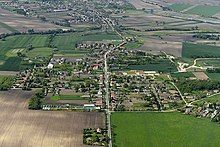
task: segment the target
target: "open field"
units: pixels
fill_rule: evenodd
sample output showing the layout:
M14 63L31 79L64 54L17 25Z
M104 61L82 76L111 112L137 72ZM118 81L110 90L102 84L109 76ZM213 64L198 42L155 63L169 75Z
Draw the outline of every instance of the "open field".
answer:
M158 39L146 39L145 41L144 39L144 44L138 49L152 53L157 54L162 51L167 52L165 53L170 54L180 57L181 55L182 50L181 46L181 42L169 41L162 41Z
M213 68L220 68L220 57L219 59L215 58L217 59L212 58L214 59L203 59L197 60L196 65L196 66Z
M215 6L203 5L199 5L185 12L191 14L196 14L207 17L210 17L218 13L219 11L220 13L220 6Z
M193 73L198 80L208 80L209 78L206 74L205 72L193 72Z
M130 3L137 9L139 9L146 8L146 9L150 7L150 8L157 9L162 9L158 6L146 3L144 1L140 0L129 0L129 4Z
M1 103L0 112L1 110L0 119L0 135L1 133L0 142L1 146L9 147L16 146L75 146L79 147L84 146L82 141L83 137L83 129L89 127L95 128L100 127L104 127L104 115L101 113L97 113L93 112L89 113L68 112L48 111L33 111L27 109L27 99L33 96L33 92L27 92L19 90L10 90L12 91L0 92L0 105Z
M174 4L173 4L169 7L173 10L179 12L183 11L183 10L188 8L192 5L188 4L182 3L176 3Z
M192 116L188 116L178 113L155 113L151 112L145 113L123 112L125 113L112 113L112 119L113 133L116 134L114 142L118 147L132 147L136 146L141 147L153 147L151 146L157 147L184 146L191 147L198 146L196 147L209 146L218 146L219 142L218 136L220 135L220 128L219 124L210 122L209 120L196 118Z
M195 44L187 42L184 42L182 45L182 57L185 58L191 58L212 57L220 57L220 47L218 46L213 46L202 44Z
M30 29L33 29L39 31L44 31L50 29L57 29L62 27L58 26L57 26L53 24L42 22L36 19L32 18L28 18L24 16L17 14L11 12L0 8L0 24L3 23L4 23L4 28L11 32L18 31L25 32ZM0 32L0 34L3 33L5 32ZM1 24L0 26L2 26Z

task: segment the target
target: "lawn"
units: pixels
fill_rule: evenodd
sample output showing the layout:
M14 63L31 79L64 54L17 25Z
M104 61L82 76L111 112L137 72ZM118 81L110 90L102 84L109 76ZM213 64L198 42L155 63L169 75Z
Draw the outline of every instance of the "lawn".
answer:
M185 9L189 8L191 5L190 4L180 3L176 3L171 5L168 7L175 11L179 12L184 10Z
M220 57L220 47L218 46L214 46L202 44L196 44L187 42L183 42L182 45L182 57L185 58L207 58L216 57Z
M113 113L111 117L112 121L113 131L115 135L114 142L114 146L121 147L181 147L185 146L188 147L192 147L219 146L220 125L216 123L211 122L206 119L197 118L190 116L184 115L180 113L157 113L149 112L143 113L125 112L120 113Z
M220 6L216 6L204 5L199 5L195 7L191 9L190 9L185 13L191 14L195 14L200 15L206 17L210 17L218 13L219 11L220 13Z

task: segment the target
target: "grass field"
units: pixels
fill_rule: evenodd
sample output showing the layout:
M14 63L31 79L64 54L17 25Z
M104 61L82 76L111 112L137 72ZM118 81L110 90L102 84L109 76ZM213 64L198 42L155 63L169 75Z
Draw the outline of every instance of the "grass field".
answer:
M206 72L207 75L211 80L220 81L220 73L212 73Z
M171 73L171 76L174 78L186 78L195 77L193 73L191 72L184 72L180 73Z
M52 100L84 100L84 98L80 97L83 95L79 94L74 94L76 95L56 95L51 97Z
M180 147L184 146L189 147L193 147L218 146L220 142L219 139L220 132L220 128L219 124L208 121L210 120L196 118L192 116L187 116L180 113L150 113L152 112L144 113L123 112L121 113L112 113L112 121L113 131L115 135L114 144L118 147L172 147L170 146L176 147Z
M182 43L182 57L185 58L200 58L207 57L205 58L210 57L220 57L220 47L218 46L213 46L202 44L195 44L187 42L183 42L185 43Z
M171 5L168 7L175 11L179 12L184 10L185 9L189 8L191 5L190 4L180 3L176 3Z
M195 14L200 15L206 17L210 17L218 13L219 11L220 13L220 6L216 6L204 5L199 5L195 7L191 9L190 9L185 13L191 14Z

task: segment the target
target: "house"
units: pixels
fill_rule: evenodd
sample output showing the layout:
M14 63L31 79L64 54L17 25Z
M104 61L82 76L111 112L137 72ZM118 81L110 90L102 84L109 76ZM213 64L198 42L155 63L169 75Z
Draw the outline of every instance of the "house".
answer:
M84 104L83 108L87 111L91 111L96 110L96 106L93 104Z

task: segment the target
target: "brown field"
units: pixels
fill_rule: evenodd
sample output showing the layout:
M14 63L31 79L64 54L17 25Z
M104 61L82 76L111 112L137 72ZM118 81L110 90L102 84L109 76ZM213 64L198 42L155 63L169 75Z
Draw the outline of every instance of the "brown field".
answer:
M208 80L209 77L203 72L193 72L194 76L195 75L198 80Z
M51 111L33 111L27 109L27 99L33 95L33 92L26 92L19 90L10 90L12 91L0 92L0 142L0 146L7 147L14 147L23 146L36 147L43 146L41 147L60 146L79 147L84 146L82 143L82 135L83 128L90 127L104 127L104 114L100 113L93 112L89 113L79 112L73 112Z
M33 29L37 31L43 31L51 29L57 29L62 27L58 26L57 26L53 24L41 22L42 21L32 18L28 18L24 16L13 13L9 11L5 10L1 8L0 9L0 21L17 30L23 32L27 31L29 29ZM4 33L2 32L0 32L0 33Z
M158 6L146 3L141 0L129 0L129 4L130 3L137 9L147 8L156 9L162 9Z
M161 52L162 51L166 52L167 54L171 54L179 57L181 56L182 48L182 44L181 42L177 42L169 41L171 42L165 41L161 41L153 39L148 39L144 41L144 45L138 49L142 50L152 53L157 54Z

